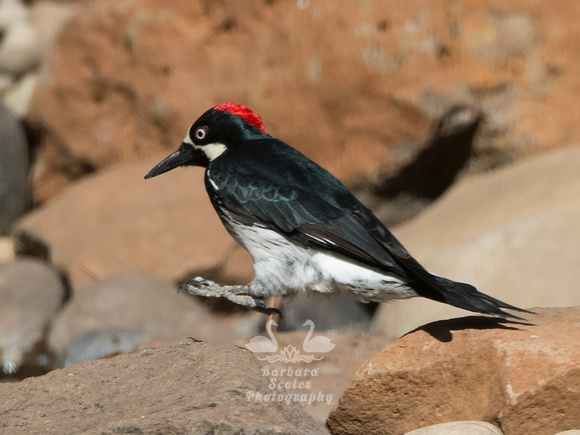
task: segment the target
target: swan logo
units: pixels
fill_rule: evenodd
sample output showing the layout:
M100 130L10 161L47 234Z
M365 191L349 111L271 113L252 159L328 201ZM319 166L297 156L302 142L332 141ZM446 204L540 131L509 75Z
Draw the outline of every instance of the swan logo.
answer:
M296 402L311 405L321 401L330 405L334 398L333 393L329 393L322 390L318 391L312 391L313 386L320 373L320 367L292 366L296 363L309 363L322 360L321 354L330 352L335 347L330 338L320 335L313 337L315 326L313 320L308 320L302 325L309 328L302 343L302 350L290 344L279 350L279 344L271 328L278 325L274 320L269 320L266 325L267 336L259 335L252 338L245 346L249 350L258 354L269 354L262 357L257 355L257 359L271 363L283 363L285 364L266 365L262 366L262 376L269 379L267 390L251 390L246 393L248 401L261 402L284 402L288 404Z
M330 338L320 335L312 337L315 326L313 320L307 320L303 326L308 326L309 330L304 339L302 345L302 349L306 354L302 354L301 351L291 344L287 345L278 352L278 343L272 331L272 326L278 326L274 320L269 320L266 325L266 330L268 337L260 335L254 337L244 346L249 350L255 353L278 353L274 355L267 355L264 357L256 357L261 360L266 360L271 363L276 362L292 363L303 362L309 363L313 361L323 360L323 356L316 356L311 354L317 354L330 352L336 345L332 342Z

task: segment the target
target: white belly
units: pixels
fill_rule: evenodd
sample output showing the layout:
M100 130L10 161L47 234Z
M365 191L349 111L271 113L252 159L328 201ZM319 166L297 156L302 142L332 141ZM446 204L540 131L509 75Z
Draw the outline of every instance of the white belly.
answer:
M363 302L380 301L414 297L418 294L400 280L357 264L335 255L328 251L319 251L296 245L283 236L271 230L259 227L252 227L228 222L237 241L248 250L254 260L255 278L249 286L253 294L261 296L283 296L302 291L307 292L315 291L328 294L338 292L344 292L355 299Z

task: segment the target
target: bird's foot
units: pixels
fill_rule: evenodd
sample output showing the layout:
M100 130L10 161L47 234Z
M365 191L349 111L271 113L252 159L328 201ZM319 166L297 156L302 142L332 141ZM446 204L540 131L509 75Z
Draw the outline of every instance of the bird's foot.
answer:
M206 297L223 297L236 304L244 306L267 315L277 314L283 316L279 309L267 307L263 300L255 298L249 294L250 290L248 286L221 286L213 281L204 279L199 277L195 277L188 281L188 283L180 285L177 291L186 290L189 294Z

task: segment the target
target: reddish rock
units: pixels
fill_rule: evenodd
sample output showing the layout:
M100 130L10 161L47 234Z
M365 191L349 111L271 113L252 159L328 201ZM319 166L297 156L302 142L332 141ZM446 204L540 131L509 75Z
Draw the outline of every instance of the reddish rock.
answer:
M399 434L428 425L459 420L486 421L500 426L505 434L553 433L579 427L580 379L580 307L536 309L538 315L530 318L531 323L516 323L481 317L460 318L428 324L392 343L362 366L326 422L331 433L380 433Z
M394 228L393 232L418 261L433 273L473 284L481 291L511 304L525 308L535 306L547 307L580 305L577 267L580 254L580 147L572 147L544 154L494 172L480 175L456 184L442 197L416 218L400 227ZM372 327L395 338L429 321L465 315L466 311L420 298L381 305Z
M457 103L476 105L487 117L472 168L486 169L539 149L571 143L580 138L574 90L580 81L575 4L562 0L550 3L521 0L510 2L473 0L450 5L445 1L408 0L403 7L397 1L345 2L238 2L231 0L207 3L178 0L169 3L159 0L123 3L113 0L86 2L63 31L35 95L29 118L43 133L44 143L35 176L36 196L45 201L70 182L97 168L175 148L193 120L209 107L228 99L247 104L261 114L269 131L303 151L343 179L381 167L390 169L409 159L416 150L409 142L425 135L431 122Z
M203 183L201 169L177 170L165 176L145 181L143 177L159 159L145 162L121 165L87 178L73 186L53 201L27 215L17 223L14 234L17 255L34 254L35 249L47 252L52 262L68 271L73 288L77 291L96 280L103 279L114 274L129 271L143 271L174 282L198 275L212 279L218 270L222 279L248 283L254 275L250 256L227 234L209 201Z
M106 434L129 433L289 433L321 434L326 433L321 425L314 422L299 403L279 401L260 402L247 400L247 392L258 390L268 390L268 381L264 378L254 357L249 351L233 346L223 346L187 340L167 346L144 349L140 352L97 361L82 363L38 377L11 384L0 384L2 428L5 433L93 433Z

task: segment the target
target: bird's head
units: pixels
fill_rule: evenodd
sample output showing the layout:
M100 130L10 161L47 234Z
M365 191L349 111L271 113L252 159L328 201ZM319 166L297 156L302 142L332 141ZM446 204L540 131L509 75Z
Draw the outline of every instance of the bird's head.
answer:
M230 146L234 146L238 142L268 135L260 117L247 107L236 103L227 102L218 105L208 110L199 118L194 123L189 129L179 149L167 157L154 167L144 178L149 179L180 166L198 166L207 167L209 163L224 153Z

